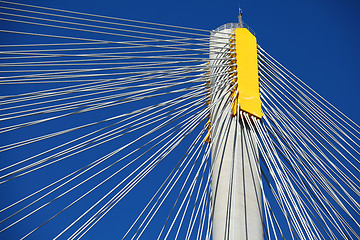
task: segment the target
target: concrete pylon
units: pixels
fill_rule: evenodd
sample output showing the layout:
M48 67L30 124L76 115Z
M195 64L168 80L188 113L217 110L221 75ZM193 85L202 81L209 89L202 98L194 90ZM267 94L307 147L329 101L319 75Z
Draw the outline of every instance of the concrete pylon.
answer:
M229 112L229 105L230 92L225 97L220 100L219 97L224 94L227 89L221 90L224 86L218 83L226 81L223 76L216 76L210 78L211 95L210 102L214 102L218 101L211 110L210 114L211 130L210 134L212 147L212 162L213 166L212 177L213 231L213 240L236 239L262 240L263 238L261 189L260 185L259 164L259 154L257 146L258 136L247 124L243 125L241 119L237 123L237 118L234 114ZM215 60L224 58L221 48L225 49L229 47L229 40L230 36L222 33L233 33L238 24L226 24L215 31L219 33L212 34L210 41L210 66L218 65L225 60ZM215 74L218 68L211 68L210 73ZM243 112L241 111L235 115L240 116ZM226 115L222 110L225 109Z

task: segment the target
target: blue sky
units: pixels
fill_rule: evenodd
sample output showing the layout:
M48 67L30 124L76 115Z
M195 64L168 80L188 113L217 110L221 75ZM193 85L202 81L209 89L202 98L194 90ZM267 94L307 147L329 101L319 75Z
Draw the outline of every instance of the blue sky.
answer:
M239 5L244 11L243 19L255 32L258 44L282 64L356 122L359 123L360 116L358 105L360 101L359 89L360 85L359 69L360 65L359 57L360 53L360 1L342 0L263 1L252 1L248 0L234 1L225 0L221 1L189 0L155 0L151 1L139 0L135 1L103 0L99 1L85 0L55 0L49 1L39 0L37 1L17 1L36 5L88 13L126 18L131 19L211 30L225 23L236 22ZM96 240L101 238L101 231L96 231ZM117 221L115 214L112 220Z

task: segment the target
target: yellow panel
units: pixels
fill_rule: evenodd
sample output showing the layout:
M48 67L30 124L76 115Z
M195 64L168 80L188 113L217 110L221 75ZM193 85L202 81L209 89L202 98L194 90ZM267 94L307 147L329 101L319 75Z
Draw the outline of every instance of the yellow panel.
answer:
M237 73L237 80L236 80L238 84L233 95L238 91L238 96L234 103L233 108L234 115L237 111L237 104L240 103L240 109L249 113L259 118L263 116L261 109L261 105L259 87L258 65L257 60L257 45L255 36L250 33L246 28L236 28L234 32L235 34L235 41Z

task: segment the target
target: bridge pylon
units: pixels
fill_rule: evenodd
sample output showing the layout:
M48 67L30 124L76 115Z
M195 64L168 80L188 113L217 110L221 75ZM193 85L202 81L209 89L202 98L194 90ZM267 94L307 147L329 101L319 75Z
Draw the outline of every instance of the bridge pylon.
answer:
M261 184L261 178L259 162L258 137L252 122L251 117L262 118L259 88L257 57L257 46L255 37L244 25L242 21L240 23L226 24L215 30L210 39L210 76L215 76L210 78L210 101L213 105L210 109L210 120L211 126L210 133L212 157L212 176L213 234L213 240L232 239L238 239L259 240L263 239ZM218 69L219 64L228 66L222 69ZM224 75L224 71L229 71L229 74ZM227 40L224 36L231 36Z

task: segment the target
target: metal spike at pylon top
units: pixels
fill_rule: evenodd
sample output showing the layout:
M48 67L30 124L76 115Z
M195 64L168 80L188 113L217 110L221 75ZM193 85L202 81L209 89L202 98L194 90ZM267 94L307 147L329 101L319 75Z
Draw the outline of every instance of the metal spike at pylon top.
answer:
M239 8L239 12L238 17L239 27L242 28L243 28L243 23L242 16L243 12L242 14L242 10L243 9Z

